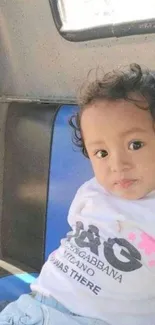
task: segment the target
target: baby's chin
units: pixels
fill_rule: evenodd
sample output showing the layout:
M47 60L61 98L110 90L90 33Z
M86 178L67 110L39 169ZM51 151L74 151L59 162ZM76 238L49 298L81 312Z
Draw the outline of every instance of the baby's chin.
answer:
M142 199L147 196L150 192L151 191L134 190L136 191L132 190L125 190L115 191L117 190L113 191L114 190L110 191L108 191L113 195L123 199L131 201L134 200L138 200Z
M144 198L145 195L134 193L113 193L114 195L120 198L131 201L136 200L140 200L140 199Z

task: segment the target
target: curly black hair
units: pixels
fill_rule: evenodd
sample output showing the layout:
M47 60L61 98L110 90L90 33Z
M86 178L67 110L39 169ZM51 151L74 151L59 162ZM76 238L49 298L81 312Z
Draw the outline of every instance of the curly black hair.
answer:
M133 93L137 94L139 97L143 97L148 104L147 108L150 112L154 121L155 117L155 72L147 69L143 70L140 65L135 63L130 65L128 71L115 71L106 74L100 79L90 83L79 98L78 103L80 110L76 114L71 116L69 123L73 130L73 142L76 146L80 148L85 157L89 158L84 142L82 134L81 125L80 121L83 110L89 105L99 100L108 100L113 101L121 99L134 102L139 108L144 109L138 102L140 102L140 100L134 98Z

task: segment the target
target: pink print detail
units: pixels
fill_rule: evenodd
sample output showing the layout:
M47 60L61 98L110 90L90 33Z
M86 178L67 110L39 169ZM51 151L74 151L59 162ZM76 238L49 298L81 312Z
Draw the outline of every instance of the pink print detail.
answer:
M137 238L136 237L135 233L131 232L128 237L128 239L131 241L133 241Z
M141 241L138 246L138 248L142 249L143 251L144 249L145 254L148 255L149 255L155 252L155 239L150 236L144 232L142 233L141 234Z
M152 261L148 261L150 262L148 263L150 267L154 267L155 265L155 260L150 260Z

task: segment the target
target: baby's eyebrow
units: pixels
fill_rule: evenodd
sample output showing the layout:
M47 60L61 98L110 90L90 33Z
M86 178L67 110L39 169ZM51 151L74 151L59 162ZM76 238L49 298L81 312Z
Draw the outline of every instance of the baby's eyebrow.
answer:
M122 136L129 135L133 133L147 133L147 131L146 130L142 128L141 128L136 127L132 128L128 130L121 132L121 134Z
M93 146L91 147L96 146L100 146L104 145L104 141L94 141L90 142L86 142L86 145L90 147Z
M147 132L148 131L142 128L134 127L135 128L131 128L131 129L120 132L121 137L122 136L126 136L134 133L141 133L145 134L144 133L146 134ZM96 140L98 141L94 141L86 142L86 145L90 147L98 146L102 146L105 145L104 141L102 140L103 141Z

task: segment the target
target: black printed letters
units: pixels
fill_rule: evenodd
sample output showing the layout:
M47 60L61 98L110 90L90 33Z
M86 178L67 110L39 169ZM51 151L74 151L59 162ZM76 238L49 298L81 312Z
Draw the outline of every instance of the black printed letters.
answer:
M109 237L107 241L102 242L100 237L99 230L96 226L92 225L88 225L88 230L85 230L84 227L83 223L81 221L76 223L76 230L74 234L68 236L68 241L70 241L73 237L78 247L83 248L88 247L92 253L98 256L99 256L99 246L103 244L103 252L104 256L109 264L120 271L129 272L133 271L140 268L142 266L141 261L141 255L139 251L130 243L125 239L123 238L110 238ZM118 245L121 249L119 254L116 254L120 255L120 259L116 256L114 246ZM125 257L126 261L124 261L122 257Z

